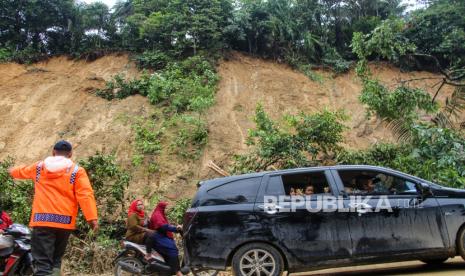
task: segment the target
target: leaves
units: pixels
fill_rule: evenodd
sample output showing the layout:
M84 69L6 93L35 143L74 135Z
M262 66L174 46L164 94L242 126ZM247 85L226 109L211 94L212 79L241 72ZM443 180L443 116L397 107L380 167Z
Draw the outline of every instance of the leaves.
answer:
M270 119L261 105L258 105L256 111L254 120L256 124L256 128L249 131L248 144L251 148L250 152L242 155L235 156L235 163L232 169L235 172L249 172L265 170L272 166L277 169L282 168L300 167L314 165L320 163L319 157L326 158L330 155L339 150L339 145L343 140L342 132L346 129L341 122L346 119L345 115L340 112L333 112L326 110L313 114L308 115L303 113L297 116L288 116L287 120L293 129L289 130L282 129L278 124Z
M115 208L122 206L125 193L131 178L129 174L120 168L116 161L115 155L105 155L99 152L86 159L79 162L82 167L85 168L92 184L99 209L99 213L102 217L107 218L115 212Z
M411 130L411 138L408 143L398 145L386 144L376 144L367 150L351 151L341 151L336 158L337 162L341 164L364 164L375 165L393 168L446 186L461 188L465 188L465 138L458 133L451 130L422 124L416 124Z

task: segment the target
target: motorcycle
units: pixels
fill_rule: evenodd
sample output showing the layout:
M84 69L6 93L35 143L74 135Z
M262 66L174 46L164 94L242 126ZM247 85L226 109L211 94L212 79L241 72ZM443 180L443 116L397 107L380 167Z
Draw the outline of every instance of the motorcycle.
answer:
M122 241L123 250L119 254L114 261L115 266L114 271L114 276L133 275L170 275L170 268L161 255L154 250L151 254L155 257L147 261L145 258L146 252L146 246L127 241ZM202 269L197 268L191 270L189 267L181 265L181 273L186 276L190 271L195 276L218 276L218 270Z
M115 276L130 275L158 275L156 274L170 275L170 267L165 261L163 257L154 250L152 254L154 257L148 261L144 258L146 254L146 246L127 241L122 241L123 249L116 258L114 262L115 263L114 274Z
M3 234L0 234L0 275L10 276L15 275L33 275L33 266L30 241L31 239L31 232L28 227L20 224L12 224L9 228L5 229Z

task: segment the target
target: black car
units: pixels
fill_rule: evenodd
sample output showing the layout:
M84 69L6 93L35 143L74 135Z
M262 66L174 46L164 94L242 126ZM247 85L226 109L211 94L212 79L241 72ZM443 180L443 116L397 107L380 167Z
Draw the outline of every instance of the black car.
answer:
M240 175L215 179L201 182L191 207L184 216L184 262L193 269L202 268L222 270L231 265L236 275L280 275L284 271L295 272L339 266L412 260L421 260L427 263L440 263L457 255L465 256L465 190L446 188L419 178L389 169L371 166L334 166L295 169ZM327 203L325 208L312 208L329 200L338 201ZM307 190L307 196L300 196ZM304 197L304 203L299 201Z

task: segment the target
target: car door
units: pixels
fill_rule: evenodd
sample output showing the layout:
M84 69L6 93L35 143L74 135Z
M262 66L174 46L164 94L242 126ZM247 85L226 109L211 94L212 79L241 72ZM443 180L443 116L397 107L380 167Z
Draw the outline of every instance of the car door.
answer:
M444 232L442 215L437 200L433 197L422 198L418 190L420 184L416 179L390 171L386 171L370 169L341 169L332 171L335 179L344 197L344 207L348 208L348 221L352 243L353 257L379 257L390 258L394 255L400 255L404 254L412 256L411 253L428 254L434 251L445 251L448 243L448 239ZM386 189L380 189L369 194L345 193L344 189L353 184L344 175L377 176L392 180L390 184L383 183Z
M186 239L186 246L189 250L188 254L191 258L192 265L203 265L208 264L209 267L216 267L220 268L224 267L225 261L232 250L239 244L249 241L254 235L254 231L253 226L257 223L254 211L255 199L261 183L261 177L248 177L225 182L220 185L215 185L212 187L202 187L204 191L201 199L197 199L195 220Z
M291 204L293 200L289 197L283 201L277 202L274 212L268 212L264 211L264 195L269 196L284 196L286 188L284 187L283 178L287 175L278 173L265 176L263 181L267 184L262 186L261 191L256 203L257 209L256 215L258 216L266 236L271 236L279 247L283 248L293 256L291 262L294 269L316 266L333 262L339 260L350 258L351 241L349 234L347 221L344 214L336 212L324 212L327 210L313 210L310 212L307 207L307 203L295 207L295 211L292 210ZM320 170L318 171L308 171L308 173L320 173L328 184L330 189L326 195L316 194L308 197L309 203L315 209L318 200L322 200L322 196L329 196L338 193L329 170ZM289 208L291 210L283 210ZM320 187L320 192L323 191Z

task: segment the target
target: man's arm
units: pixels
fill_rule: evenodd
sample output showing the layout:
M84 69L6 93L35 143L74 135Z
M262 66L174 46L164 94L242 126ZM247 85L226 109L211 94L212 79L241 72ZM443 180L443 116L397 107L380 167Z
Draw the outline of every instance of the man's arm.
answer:
M20 166L12 168L9 169L9 172L12 178L17 179L30 179L34 180L36 176L36 171L37 163L34 163L34 164L27 166Z
M75 185L75 192L76 198L81 209L86 219L89 223L95 232L98 228L98 219L96 203L93 190L90 184L87 174L84 169L80 168L77 175Z

